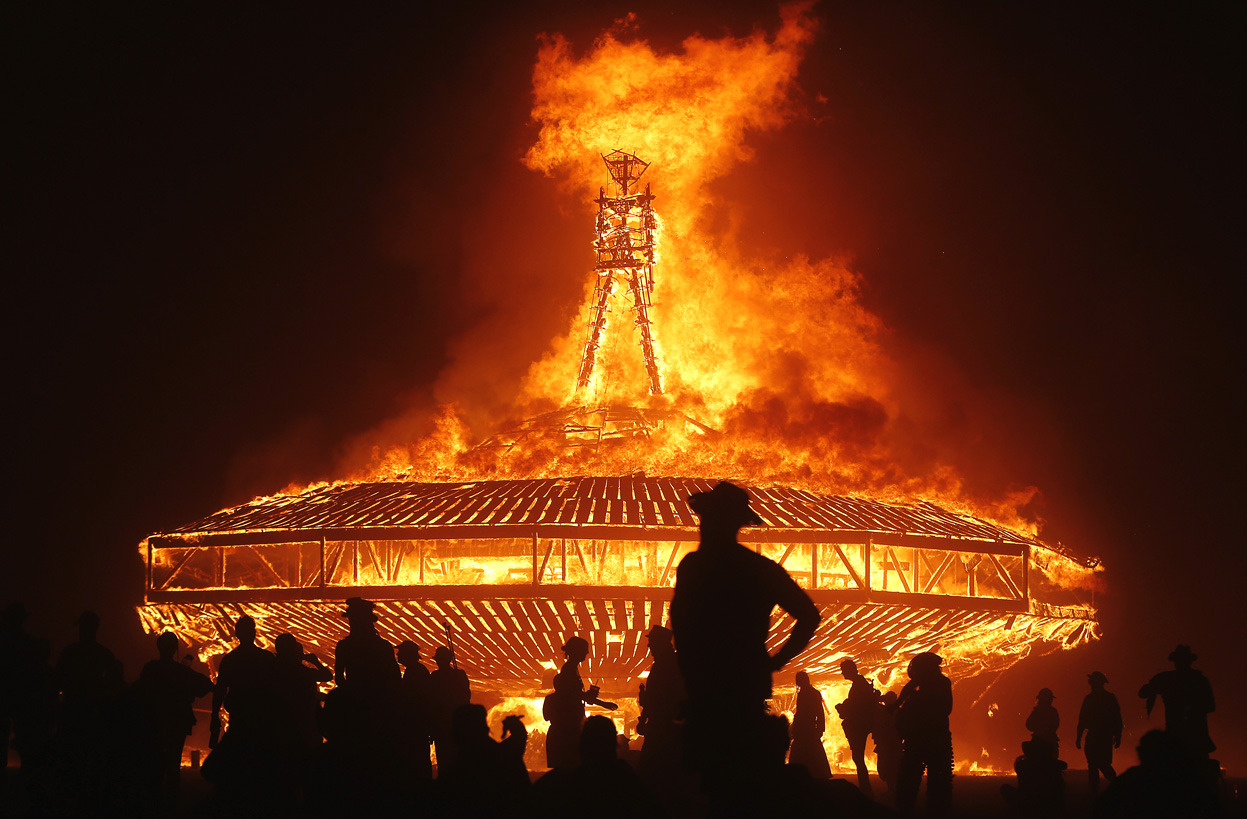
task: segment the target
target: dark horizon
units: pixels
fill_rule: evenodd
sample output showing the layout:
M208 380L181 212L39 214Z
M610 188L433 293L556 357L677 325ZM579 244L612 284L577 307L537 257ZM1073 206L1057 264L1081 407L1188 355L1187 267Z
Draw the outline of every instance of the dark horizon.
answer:
M142 594L141 538L293 483L330 477L372 431L418 432L436 402L464 393L487 406L504 401L576 304L587 268L589 213L519 162L532 139L530 74L540 32L561 31L581 50L625 11L637 11L643 37L672 50L685 35L774 29L777 6L635 5L606 12L553 2L483 14L449 9L294 18L269 10L49 11L17 21L17 252L10 293L9 348L16 366L6 556L1 603L21 599L33 613L29 629L63 648L83 607L103 614L102 637L134 672L154 652L132 613ZM1244 342L1230 283L1244 269L1242 248L1243 10L1228 4L1172 11L978 7L961 11L876 3L867 8L816 8L822 27L798 77L808 115L751 141L757 157L715 185L742 203L751 239L761 251L849 256L866 283L865 303L887 324L889 352L930 377L934 398L924 411L989 464L973 479L1000 487L1040 486L1046 539L1104 559L1108 591L1097 597L1104 639L1081 650L1023 662L995 685L999 716L961 714L964 740L982 735L998 765L1013 757L1035 690L1050 685L1071 729L1089 670L1105 670L1127 713L1123 761L1148 726L1134 693L1179 641L1193 646L1220 699L1210 727L1232 776L1247 768L1247 704L1234 696L1246 612L1238 586L1247 564L1235 513L1243 496ZM511 281L482 280L473 240L510 198L525 204L508 231L535 237ZM564 282L535 292L524 281L542 275Z

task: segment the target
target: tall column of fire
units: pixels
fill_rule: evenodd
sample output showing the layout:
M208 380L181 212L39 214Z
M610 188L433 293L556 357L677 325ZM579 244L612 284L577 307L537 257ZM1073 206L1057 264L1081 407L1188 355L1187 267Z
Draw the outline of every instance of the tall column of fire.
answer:
M618 277L624 279L631 290L650 395L663 394L661 371L654 343L649 312L654 281L656 219L652 204L654 198L647 183L644 193L636 192L638 183L648 164L632 154L616 150L602 156L617 190L615 196L607 196L604 187L599 192L595 247L596 261L595 265L596 281L593 302L590 309L589 329L577 380L577 393L585 390L592 380L599 348L607 323L608 305Z

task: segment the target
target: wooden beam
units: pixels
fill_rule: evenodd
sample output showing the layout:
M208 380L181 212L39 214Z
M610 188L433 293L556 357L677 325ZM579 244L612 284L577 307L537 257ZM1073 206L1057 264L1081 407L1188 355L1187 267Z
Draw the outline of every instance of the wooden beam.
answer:
M921 589L922 593L930 593L957 557L953 552L945 555L943 559L938 566L931 574L926 583Z
M899 565L899 561L892 546L886 548L885 556L890 558L900 581L903 587L905 592L911 592L910 584L904 573ZM886 587L886 574L885 576L885 589Z
M1026 595L1023 594L1014 582L997 557L993 554L989 554L988 557L1004 583L1015 599L1025 599Z
M153 548L181 548L189 546L269 545L295 543L313 543L321 537L336 541L366 539L414 540L527 538L535 532L542 537L564 537L585 539L682 541L695 543L700 538L696 527L654 527L634 525L572 524L473 524L448 526L360 527L336 527L301 529L263 529L189 533L161 533L150 536L149 541ZM1019 556L1029 542L1020 538L1016 541L992 540L969 537L848 529L764 527L742 530L739 540L743 544L831 543L856 544L871 540L876 544Z
M199 549L193 547L188 549L186 554L178 563L169 575L161 585L160 590L168 589L173 579L184 566L192 559Z
M848 572L851 578L858 588L864 589L866 587L861 578L852 566L844 552L839 545L833 545L836 554Z
M665 587L674 559L680 548L680 542L672 543L672 548L658 583L658 587Z

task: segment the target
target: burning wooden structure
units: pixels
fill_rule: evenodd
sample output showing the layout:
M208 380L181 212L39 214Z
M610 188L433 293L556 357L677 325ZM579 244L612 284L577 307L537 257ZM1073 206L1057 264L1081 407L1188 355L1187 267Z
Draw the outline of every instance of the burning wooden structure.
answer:
M650 394L657 395L663 392L662 378L649 315L653 292L657 222L652 204L654 199L648 184L642 194L636 188L649 164L632 154L616 150L602 156L616 188L609 197L604 187L599 189L595 243L595 285L587 338L582 356L576 387L579 392L589 387L593 379L598 349L607 326L608 306L617 278L623 278L631 291Z
M377 600L381 632L391 640L413 639L425 648L442 643L444 622L454 629L460 663L481 686L505 695L535 696L567 637L579 633L594 647L587 674L610 694L631 694L648 663L643 635L650 626L665 621L679 558L696 547L697 527L685 498L712 485L709 480L636 476L442 483L396 481L324 485L296 495L262 498L146 539L146 600L138 611L148 631L172 630L208 660L231 643L231 621L242 612L253 615L267 640L290 630L328 661L345 629L340 602L355 595ZM961 677L1006 667L1033 650L1075 645L1095 636L1094 611L1082 605L1058 605L1059 590L1046 579L1046 566L1071 557L1015 532L929 504L902 505L774 487L749 487L764 526L744 530L742 541L781 563L817 603L825 616L816 638L799 661L813 673L828 672L846 654L881 670L900 667L918 651L937 650L948 656L950 673ZM781 621L776 636L788 633Z
M704 441L724 436L668 405L642 407L613 403L568 406L487 438L472 451L502 456L551 444L534 478L429 483L406 479L335 483L253 501L145 539L146 591L139 613L148 632L173 631L207 661L228 649L236 616L252 614L266 640L288 630L329 663L346 627L338 615L345 599L359 595L378 602L379 631L394 643L412 638L426 650L442 641L446 624L455 630L459 662L482 689L520 698L540 695L568 637L579 634L593 646L586 673L611 698L632 695L648 662L643 634L666 621L679 560L698 543L697 523L686 499L715 483L701 478L631 475L547 477L567 470L558 453L603 449L625 442L652 442L656 432L682 426ZM805 588L824 614L819 632L798 662L814 675L830 672L845 654L855 657L883 680L926 649L943 653L954 678L1005 668L1032 651L1074 646L1095 637L1094 610L1067 597L1057 579L1079 563L1073 556L1009 529L926 502L891 503L776 486L760 480L748 488L764 526L744 530L741 541L776 560ZM650 190L636 191L647 163L617 150L603 157L617 190L599 190L594 288L574 396L582 400L590 390L616 278L630 286L649 395L663 393L662 373L649 324L657 226ZM787 623L776 622L775 639L788 634Z

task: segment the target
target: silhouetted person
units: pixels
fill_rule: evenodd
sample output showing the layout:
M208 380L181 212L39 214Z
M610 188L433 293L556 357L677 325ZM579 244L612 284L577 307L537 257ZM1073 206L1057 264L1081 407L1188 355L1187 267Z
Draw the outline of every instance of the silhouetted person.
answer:
M491 738L485 706L470 703L457 707L452 716L452 729L456 750L456 757L439 767L438 783L448 815L480 817L513 814L520 808L530 788L530 782L523 760L528 734L519 716L507 716L503 722L503 738L497 743Z
M587 717L577 738L579 763L575 766L555 768L538 779L533 788L535 814L547 819L577 819L588 816L628 819L635 817L662 817L665 811L629 764L618 756L618 736L613 720L601 715Z
M881 698L879 692L867 678L860 673L853 659L846 659L840 663L841 674L852 683L847 699L836 706L857 772L859 787L864 794L871 795L872 791L865 757L866 743L872 730L877 708Z
M815 779L825 779L832 776L822 741L826 728L825 715L825 705L822 695L811 683L805 670L796 673L796 704L791 730L792 739L789 755L789 763L803 765Z
M1119 702L1114 694L1106 690L1107 678L1101 671L1095 671L1087 676L1092 690L1084 699L1080 709L1075 746L1084 749L1087 762L1090 791L1093 796L1099 791L1101 772L1110 782L1117 777L1112 764L1113 750L1120 747L1123 723ZM1084 745L1084 731L1086 736Z
M121 664L110 650L96 640L101 619L94 612L84 611L76 621L80 639L65 647L57 660L53 675L56 690L62 695L55 743L57 756L76 809L99 803L109 785L106 767L112 760L107 748L116 739L108 732L108 722L115 717L117 702L125 687Z
M193 709L194 701L212 692L213 684L209 677L194 670L177 658L179 644L175 633L167 631L155 639L159 657L143 665L136 686L150 721L151 739L154 743L150 786L162 812L170 812L176 807L180 784L181 761L186 737L190 735L196 722Z
M914 656L908 667L909 680L898 697L897 729L902 739L902 754L897 787L897 806L902 814L912 814L924 770L927 776L927 807L930 814L944 817L951 812L952 750L949 717L953 704L950 680L939 671L943 659L930 651Z
M1207 715L1215 710L1215 703L1210 683L1201 671L1192 668L1192 663L1197 657L1188 646L1179 644L1168 657L1175 665L1174 670L1159 673L1140 689L1139 696L1146 699L1147 712L1150 716L1157 695L1163 700L1165 708L1165 730L1169 732L1191 759L1206 759L1216 747L1209 735Z
M55 666L56 685L62 696L61 705L60 733L76 741L87 738L94 738L100 728L105 708L120 692L124 684L121 665L112 652L97 641L100 618L93 611L84 611L76 621L79 631L79 640L65 647Z
M895 793L902 751L902 742L896 727L896 715L898 696L895 691L884 693L872 712L872 732L876 757L876 771L890 792Z
M1001 794L1016 815L1035 818L1063 816L1065 807L1065 788L1063 774L1068 765L1054 756L1052 745L1044 740L1032 739L1022 743L1023 754L1015 760L1016 785L1001 785Z
M402 740L403 754L418 780L427 780L432 778L430 747L432 740L429 724L430 673L420 660L420 647L414 641L404 640L396 649L396 659L404 669L402 679L402 708L403 734Z
M1093 814L1098 819L1166 819L1201 815L1192 799L1192 784L1184 749L1174 735L1166 731L1154 730L1143 735L1136 749L1140 764L1129 768L1112 781L1094 803Z
M202 771L204 777L235 797L244 799L263 785L271 774L274 756L275 695L273 685L276 668L275 656L256 644L256 623L250 615L242 615L236 621L234 630L239 645L221 658L213 697L209 745L213 750L205 761ZM228 732L221 737L221 708L229 714Z
M672 632L663 626L654 625L647 634L648 647L653 662L638 701L641 711L637 732L645 737L640 759L641 773L647 778L662 780L677 772L682 758L682 720L684 703L687 697L674 646Z
M51 642L26 634L24 625L29 615L22 603L12 603L0 615L0 735L6 755L11 732L13 749L17 752L21 763L19 777L38 809L52 794L53 736L56 728L57 694L50 662ZM4 798L5 776L0 782L0 799Z
M433 739L439 767L453 760L455 751L452 727L452 718L455 711L472 700L470 682L466 672L457 668L453 651L447 646L439 646L434 653L436 668L430 673L429 684L430 731Z
M305 758L322 743L320 728L321 695L319 685L333 680L334 672L323 664L314 653L305 653L299 640L291 634L283 633L275 641L275 660L274 687L281 720L279 728L283 745L294 754Z
M358 692L362 695L393 691L402 677L395 656L394 646L378 634L376 624L378 620L374 602L353 596L346 601L346 608L340 615L348 621L349 634L336 644L334 676L336 686Z
M742 526L762 524L760 518L750 509L748 492L724 480L711 490L692 495L687 502L699 519L700 547L681 560L669 615L689 699L688 741L692 763L701 770L704 788L716 798L721 807L732 802L732 792L747 783L758 766L766 702L772 694L772 675L805 649L821 618L816 605L779 564L739 544L737 537ZM796 620L791 635L773 657L767 649L771 613L777 605Z
M342 808L370 812L392 810L407 782L402 767L403 740L401 674L393 645L378 633L374 602L358 597L347 598L342 617L348 622L349 634L337 643L335 651L335 688L326 698L324 717L327 756L334 771Z
M566 660L554 679L553 692L546 697L543 703L543 716L550 724L546 738L547 767L562 768L573 767L579 764L580 733L585 720L585 703L596 700L599 690L596 685L586 690L579 674L579 666L589 655L589 643L579 636L571 636L562 648Z
M1026 729L1032 731L1032 739L1049 744L1054 758L1059 758L1059 740L1057 732L1059 728L1060 720L1059 714L1053 703L1055 696L1051 689L1045 687L1039 691L1036 698L1037 702L1025 723Z

